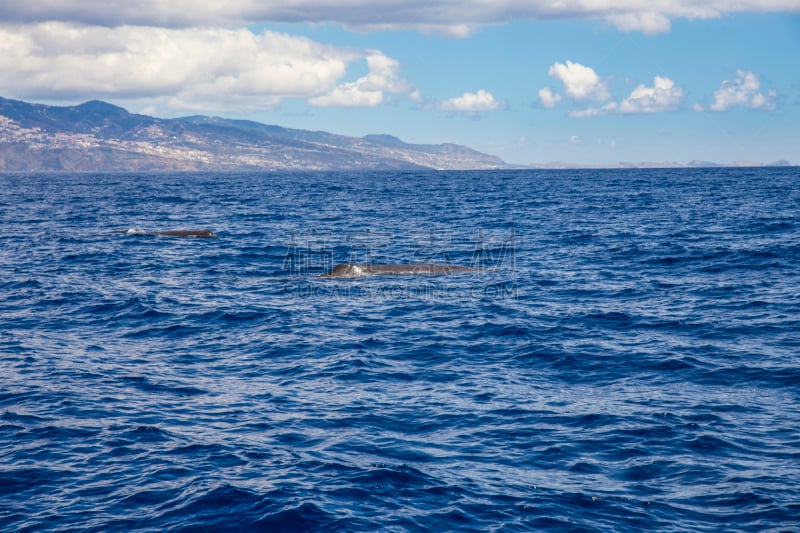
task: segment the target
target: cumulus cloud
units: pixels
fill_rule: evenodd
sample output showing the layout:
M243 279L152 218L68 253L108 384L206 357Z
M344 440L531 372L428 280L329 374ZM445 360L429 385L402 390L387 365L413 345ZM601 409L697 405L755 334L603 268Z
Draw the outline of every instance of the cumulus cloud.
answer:
M383 102L385 93L396 93L417 94L413 86L399 76L399 63L395 60L386 56L380 52L375 51L366 58L369 71L367 75L354 82L345 83L336 87L329 93L309 99L310 104L322 107L374 107Z
M610 99L610 92L606 81L602 80L592 68L567 60L566 63L555 63L550 67L548 72L549 76L562 82L566 95L576 102L583 102L591 100L598 101L604 101ZM544 99L541 90L539 95L543 105L555 104L561 97L553 93L549 88L544 88Z
M610 114L617 112L619 105L615 102L611 102L600 108L588 108L577 110L573 110L568 113L569 116L577 118L582 118L598 116Z
M497 100L490 92L481 89L474 93L465 92L462 96L449 99L440 102L438 108L442 110L470 113L498 110L504 107L503 103Z
M743 107L758 110L772 110L776 109L777 91L772 89L760 93L761 84L758 75L752 72L741 70L737 70L735 79L723 81L721 88L713 93L714 100L709 109L713 111L721 112L726 111L734 107ZM696 105L694 110L703 111L702 106Z
M286 98L319 98L336 90L349 95L337 97L340 105L374 105L382 100L384 91L401 92L408 88L396 75L397 62L380 53L325 45L306 38L271 32L256 34L246 30L210 29L171 29L136 26L124 26L113 28L53 22L21 26L0 26L0 87L4 93L20 97L59 99L82 97L87 94L97 97L160 99L169 101L172 107L222 109L272 106ZM350 87L340 84L350 64L366 60L369 73ZM327 105L337 105L337 99L332 96Z
M666 77L654 76L652 87L641 84L634 88L630 95L619 102L611 101L599 107L590 107L570 110L568 114L573 117L588 117L612 114L643 114L673 111L679 108L683 100L684 94L683 88L675 85L674 81ZM607 84L599 78L593 69L567 61L566 65L557 63L550 67L549 74L563 81L565 91L574 103L583 103L588 100L606 101L611 98ZM549 88L544 88L539 91L539 100L544 107L553 108L562 100L561 95L555 93Z
M289 0L267 2L256 0L172 0L168 2L161 0L26 0L3 2L0 6L0 20L12 22L40 22L57 20L107 26L134 25L180 27L200 26L204 27L263 22L311 23L336 23L349 27L365 29L414 29L463 36L474 27L523 19L603 19L623 31L641 31L649 34L669 31L670 20L718 18L727 14L739 12L799 12L798 0L703 0L668 0L657 2L649 0L627 0L621 3L602 0L446 0L411 1L405 0L381 0L379 7L371 0L350 0L345 3L328 0Z
M621 101L617 109L618 112L623 114L656 113L676 110L682 102L684 93L682 88L675 85L673 80L665 77L655 76L653 82L653 87L648 87L641 84L634 89L629 97Z
M538 94L540 102L542 106L549 109L554 107L562 100L562 96L556 93L551 89L548 86L539 90Z

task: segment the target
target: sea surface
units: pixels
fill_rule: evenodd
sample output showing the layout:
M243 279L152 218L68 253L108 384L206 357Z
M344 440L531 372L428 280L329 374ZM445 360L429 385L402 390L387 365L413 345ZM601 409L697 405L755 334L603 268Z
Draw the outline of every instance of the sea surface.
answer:
M657 531L797 531L800 520L800 168L751 169L195 174L0 174L0 530L5 531ZM458 264L478 269L445 276L318 277L338 262ZM177 238L140 234L162 230L212 228L218 238Z

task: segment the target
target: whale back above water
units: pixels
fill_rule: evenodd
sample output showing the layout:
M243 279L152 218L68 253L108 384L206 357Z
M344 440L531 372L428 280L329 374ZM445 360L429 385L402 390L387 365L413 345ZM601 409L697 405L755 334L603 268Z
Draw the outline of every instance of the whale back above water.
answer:
M160 236L187 237L191 237L214 238L218 236L210 229L201 229L199 230L172 230L160 231L154 232L155 235Z
M355 277L375 275L441 275L468 272L480 271L482 269L457 265L425 263L399 264L362 264L344 263L337 265L329 272L319 277Z
M126 230L126 235L151 236L182 237L216 238L217 236L212 230L208 229L169 230L148 232L136 227Z

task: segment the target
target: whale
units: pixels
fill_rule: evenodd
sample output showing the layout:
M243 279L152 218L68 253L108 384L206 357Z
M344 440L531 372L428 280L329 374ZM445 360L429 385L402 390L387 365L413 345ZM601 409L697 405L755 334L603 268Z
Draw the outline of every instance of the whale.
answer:
M483 269L457 265L425 263L397 264L368 264L344 263L336 265L331 271L319 276L325 278L355 277L377 275L442 275L469 272L476 272Z
M138 228L131 228L125 231L126 235L149 236L182 237L214 238L218 237L212 230L208 229L169 230L155 231L150 232L142 230Z
M200 229L198 230L174 230L158 231L153 233L154 235L161 236L184 237L216 238L217 236L211 229Z

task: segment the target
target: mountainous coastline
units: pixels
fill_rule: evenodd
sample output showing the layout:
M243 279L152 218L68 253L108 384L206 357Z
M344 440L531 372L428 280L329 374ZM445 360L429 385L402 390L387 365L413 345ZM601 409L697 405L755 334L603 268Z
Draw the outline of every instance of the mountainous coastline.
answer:
M0 97L0 171L196 171L235 170L404 170L425 169L450 170L528 168L538 169L623 168L670 168L792 166L787 159L766 164L746 161L723 164L698 160L682 163L672 161L656 162L622 162L610 165L582 165L566 162L537 163L525 166L508 164L500 158L457 144L409 144L391 135L375 134L358 138L319 131L292 129L250 121L201 116L166 119L131 113L121 107L95 100L78 105L62 107L30 103Z
M431 145L410 144L390 135L369 135L362 138L351 137L324 132L291 129L249 121L200 116L165 119L130 113L124 109L102 101L90 101L76 106L60 107L29 103L0 97L0 171L146 171L235 170L441 169L445 170L510 168L502 159L451 143Z

